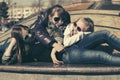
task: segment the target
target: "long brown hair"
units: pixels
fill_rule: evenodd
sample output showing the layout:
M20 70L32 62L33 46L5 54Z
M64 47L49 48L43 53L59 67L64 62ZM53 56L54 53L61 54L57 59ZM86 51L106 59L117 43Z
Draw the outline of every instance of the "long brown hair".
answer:
M22 60L22 58L25 52L25 48L22 34L22 29L28 30L27 29L29 28L26 26L20 25L16 25L12 28L11 37L14 37L16 39L16 43L14 53L14 57L18 58L17 59L17 62L20 63L22 63L23 58Z
M67 26L71 21L69 13L60 5L55 5L51 7L51 9L50 7L48 11L49 17L53 17L56 11L58 14L61 18L64 23L61 25Z

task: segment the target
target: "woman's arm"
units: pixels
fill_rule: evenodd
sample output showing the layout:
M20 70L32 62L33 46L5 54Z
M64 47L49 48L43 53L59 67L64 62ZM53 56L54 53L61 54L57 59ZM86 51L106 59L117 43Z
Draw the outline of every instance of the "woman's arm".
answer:
M59 61L56 57L57 50L56 52L55 48L53 48L51 52L51 56L53 63L57 65L62 64L63 64L63 61Z
M4 54L6 56L10 56L10 54L14 45L16 44L16 39L14 38L12 38L10 43Z
M70 46L75 43L79 41L83 36L83 32L80 32L72 36L66 35L64 35L64 39L63 43L65 47L68 46Z
M83 38L83 32L76 32L76 33L74 32L74 25L72 23L67 26L64 32L64 40L63 41L64 46L69 46L79 41L81 38ZM74 34L75 33L75 34Z
M63 61L59 61L56 57L57 50L54 48L52 48L51 55L51 56L53 63L59 65L59 64L63 64ZM56 44L61 45L61 49L63 50L64 46L60 43L62 42L59 42ZM57 39L59 38L54 38ZM60 47L59 46L59 48L60 48Z
M13 48L16 43L16 39L14 38L12 38L10 43L8 47L5 51L2 57L2 63L5 64L6 64L6 63L11 56L11 52Z
M63 43L65 47L68 46L70 46L75 43L79 41L80 41L80 38L81 40L84 36L85 35L90 34L92 32L87 32L77 31L75 27L74 29L74 25L72 23L70 24L66 27L66 29L64 33L64 38Z

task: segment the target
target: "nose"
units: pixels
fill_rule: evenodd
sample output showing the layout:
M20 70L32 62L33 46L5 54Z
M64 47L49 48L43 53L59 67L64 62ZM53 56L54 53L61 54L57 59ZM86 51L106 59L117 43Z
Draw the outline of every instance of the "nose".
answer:
M58 23L63 24L63 21L61 20L58 21L60 22Z
M60 19L56 24L57 27L61 26L63 23L62 19L61 21Z

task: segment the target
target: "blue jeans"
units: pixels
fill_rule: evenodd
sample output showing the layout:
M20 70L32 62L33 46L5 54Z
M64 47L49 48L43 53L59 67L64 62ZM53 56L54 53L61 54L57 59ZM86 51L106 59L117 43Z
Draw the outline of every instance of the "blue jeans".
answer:
M102 51L98 51L92 50L90 49L93 48L98 45L102 43L107 43L107 44L115 49L119 50L120 52L120 39L115 36L115 35L110 33L109 31L103 30L102 31L98 31L85 36L84 38L77 43L71 46L66 48L64 53L63 56L63 61L66 63L77 63L82 64L86 63L84 64L92 63L97 64L95 63L99 64L97 63L101 64L102 62L102 64L115 65L120 65L120 57L112 55L108 53Z

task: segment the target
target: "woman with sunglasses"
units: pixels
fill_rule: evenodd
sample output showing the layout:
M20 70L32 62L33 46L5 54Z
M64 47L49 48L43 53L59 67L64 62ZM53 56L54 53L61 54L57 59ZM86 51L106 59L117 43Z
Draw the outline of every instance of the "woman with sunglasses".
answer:
M97 51L93 49L100 44L105 43L106 43L113 48L119 51L120 51L120 38L117 38L113 33L112 35L109 31L105 30L104 30L93 32L94 30L94 25L93 21L89 18L81 18L76 21L68 25L64 33L64 41L63 43L65 47L66 47L64 52L63 55L63 61L64 63L75 64L100 64L111 65L120 66L120 57L101 51Z
M41 61L42 58L42 61L51 61L50 53L51 53L52 48L55 48L57 51L58 52L62 51L64 48L64 46L63 45L58 43L59 42L64 41L62 40L63 38L63 33L66 27L70 22L70 17L69 13L61 6L59 5L55 5L51 7L44 11L40 12L40 14L39 14L35 24L35 26L33 30L34 34L35 32L35 37L39 44L38 44L34 47L33 52L38 50L38 48L42 50L40 51L38 51L36 55L35 53L34 56L35 56L37 61ZM45 57L39 57L43 55Z
M71 23L67 26L65 31L64 34L65 35L64 38L64 45L65 47L70 46L77 42L81 39L82 39L84 35L91 34L89 33L94 32L94 26L93 21L89 18L80 18L78 19L72 23ZM51 53L51 57L54 64L63 64L63 62L58 60L55 55L56 53L55 49L53 49Z
M93 21L89 18L80 18L78 19L72 23L67 26L65 31L64 34L64 46L69 46L77 42L81 39L86 35L92 32L94 32L94 25Z

